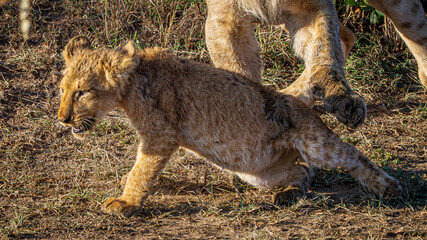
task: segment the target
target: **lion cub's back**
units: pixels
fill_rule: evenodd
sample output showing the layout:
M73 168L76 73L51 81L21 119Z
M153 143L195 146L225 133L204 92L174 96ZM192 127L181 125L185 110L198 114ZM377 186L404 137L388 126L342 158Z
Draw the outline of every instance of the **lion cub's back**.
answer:
M181 84L178 96L182 105L183 117L180 123L180 128L183 135L182 141L184 146L202 154L206 157L214 159L239 158L244 158L257 157L258 152L277 130L277 126L273 123L266 120L264 110L264 98L257 86L229 72L216 69L206 65L198 65L189 69L186 79L181 79Z

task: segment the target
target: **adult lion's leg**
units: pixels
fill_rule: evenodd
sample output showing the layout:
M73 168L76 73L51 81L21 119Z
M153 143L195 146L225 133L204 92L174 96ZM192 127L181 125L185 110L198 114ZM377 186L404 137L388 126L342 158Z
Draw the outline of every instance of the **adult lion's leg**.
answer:
M208 12L205 28L206 43L208 48L211 59L216 67L238 73L257 81L261 81L261 76L262 64L259 55L259 48L254 36L253 26L248 17L243 14L238 14L238 10L233 1L225 0L207 0Z
M170 157L177 148L173 145L168 145L174 147L159 147L159 145L144 142L139 144L136 162L132 169L128 175L126 181L123 194L118 198L109 198L103 205L103 210L107 213L117 213L126 217L130 217L134 212L140 209L149 192L150 188L154 183L157 176L158 176Z
M364 102L357 96L353 92L347 83L344 75L343 64L343 56L341 51L338 21L335 8L331 1L318 1L311 0L307 1L286 1L286 5L283 7L288 13L283 16L283 21L291 36L296 53L304 59L306 67L305 71L299 79L288 87L284 92L298 97L303 96L302 100L309 105L316 99L321 99L329 112L335 113L338 119L342 122L352 127L356 127L363 123L366 116L366 107Z
M295 97L306 104L308 107L312 107L315 101L316 101L316 97L311 93L313 86L311 83L308 69L305 69L298 79L288 87L285 89L281 90L282 92ZM344 53L344 62L349 55L352 48L355 42L355 38L354 33L340 22L340 40L342 52ZM286 26L282 24L282 26L287 32Z
M291 85L286 88L281 90L280 92L290 95L298 99L303 102L306 106L311 107L312 107L317 99L312 92L312 90L314 87L310 80L309 72L306 68L299 77Z
M427 88L427 21L425 16L425 12L421 3L419 0L391 1L393 0L368 0L368 4L369 4L382 12L393 21L395 27L417 60L418 66L418 72L421 83Z

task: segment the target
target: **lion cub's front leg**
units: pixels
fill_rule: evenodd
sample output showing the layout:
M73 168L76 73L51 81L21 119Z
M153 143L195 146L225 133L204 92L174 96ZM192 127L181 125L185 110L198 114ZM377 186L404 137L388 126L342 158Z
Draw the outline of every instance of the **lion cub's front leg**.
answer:
M145 143L145 146L141 143L138 148L138 153L136 162L132 169L128 175L123 195L118 198L109 198L103 205L103 210L107 213L116 213L125 217L129 217L136 211L140 209L148 194L150 188L153 184L172 154L176 149L176 147L164 147L160 148L156 145L156 150L146 146L155 146L155 144L149 144Z

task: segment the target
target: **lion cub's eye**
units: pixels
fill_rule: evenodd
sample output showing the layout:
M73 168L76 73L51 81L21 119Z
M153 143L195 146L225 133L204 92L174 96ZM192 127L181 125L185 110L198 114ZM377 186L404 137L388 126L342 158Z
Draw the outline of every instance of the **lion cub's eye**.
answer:
M77 96L79 98L84 96L87 95L88 91L78 91Z

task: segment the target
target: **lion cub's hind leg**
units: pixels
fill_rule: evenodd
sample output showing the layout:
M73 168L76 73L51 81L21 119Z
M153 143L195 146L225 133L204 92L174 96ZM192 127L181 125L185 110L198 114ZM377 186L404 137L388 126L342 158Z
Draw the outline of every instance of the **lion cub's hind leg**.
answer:
M282 206L289 206L294 204L304 197L309 189L311 181L311 179L314 175L313 170L309 164L301 162L301 157L298 153L298 157L295 159L284 159L282 160L288 162L286 172L287 170L288 175L287 179L283 179L283 184L280 185L286 189L281 190L273 195L273 201L275 205Z
M291 149L284 149L275 156L273 157L278 160L271 166L255 174L241 174L243 173L235 174L243 180L255 186L270 188L277 187L285 187L284 191L280 191L274 195L273 200L276 205L290 205L296 202L296 200L304 196L308 190L313 173L313 172L309 165L305 162L301 162L301 157L297 150Z
M343 142L340 137L326 126L313 110L309 109L302 103L290 96L286 97L291 110L290 116L291 128L284 133L283 144L287 147L291 146L298 149L304 159L315 167L342 167L348 170L352 176L359 180L362 185L378 196L384 195L393 196L399 196L401 193L401 188L397 180L390 176L384 171L378 167L352 145Z

